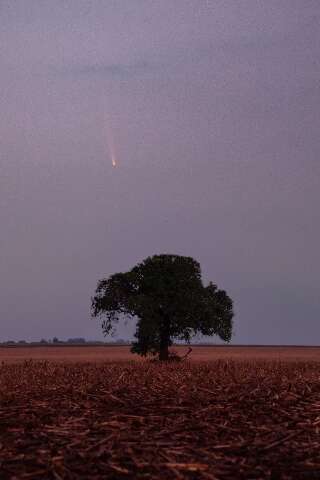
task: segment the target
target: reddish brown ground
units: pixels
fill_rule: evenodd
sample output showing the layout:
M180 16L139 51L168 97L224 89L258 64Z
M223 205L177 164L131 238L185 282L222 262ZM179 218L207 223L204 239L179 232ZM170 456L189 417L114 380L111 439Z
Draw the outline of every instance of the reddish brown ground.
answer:
M13 362L0 364L0 480L140 479L182 479L233 480L256 479L287 480L320 479L320 375L318 362L302 360L281 361L254 359L252 353L243 360L218 359L208 362L185 362L163 365L147 362L92 362L88 363L35 361ZM223 350L217 349L216 355L224 356ZM89 351L82 355L82 360L88 359Z
M124 346L96 346L94 347L80 346L45 347L0 347L0 361L11 362L24 361L28 359L39 360L67 361L78 362L122 361L133 360L139 360L139 357L130 353L130 347ZM199 346L194 348L191 354L188 358L195 360L208 361L227 358L238 359L242 359L287 360L307 360L320 361L320 347L237 347L229 346L209 347ZM185 347L173 347L181 356L189 350Z

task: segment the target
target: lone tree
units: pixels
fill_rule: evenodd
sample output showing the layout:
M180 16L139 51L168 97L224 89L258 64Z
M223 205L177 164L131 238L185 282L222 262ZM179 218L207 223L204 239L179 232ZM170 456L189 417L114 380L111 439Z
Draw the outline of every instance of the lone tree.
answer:
M159 355L159 360L168 360L169 348L175 338L190 343L191 338L198 333L211 336L217 335L226 342L230 341L232 333L233 303L224 290L220 290L212 283L205 287L202 283L200 265L194 258L175 255L157 255L147 258L128 272L115 274L99 281L92 302L92 317L102 317L102 328L105 335L111 334L121 316L137 317L137 329L131 351L144 356L148 354Z

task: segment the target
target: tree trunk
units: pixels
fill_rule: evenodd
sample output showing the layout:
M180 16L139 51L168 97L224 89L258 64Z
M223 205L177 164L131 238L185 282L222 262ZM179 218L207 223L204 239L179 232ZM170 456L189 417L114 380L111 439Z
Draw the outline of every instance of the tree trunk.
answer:
M167 361L169 357L169 348L168 350L169 345L168 342L164 342L161 338L159 354L159 360L162 361Z
M161 361L167 361L169 357L169 347L170 339L169 320L165 318L161 331L160 338L159 359Z

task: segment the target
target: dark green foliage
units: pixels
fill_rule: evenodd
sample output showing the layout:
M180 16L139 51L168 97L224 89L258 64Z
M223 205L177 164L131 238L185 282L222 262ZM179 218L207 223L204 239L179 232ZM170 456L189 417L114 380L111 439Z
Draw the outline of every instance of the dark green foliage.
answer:
M218 290L216 285L211 283L205 288L202 283L200 265L193 258L174 255L156 255L146 259L128 272L115 274L106 279L99 280L92 302L92 317L102 317L102 327L105 335L110 334L121 316L129 316L138 318L137 329L135 335L137 340L133 343L132 351L141 355L154 354L159 354L159 358L164 360L168 359L168 349L174 339L189 342L194 335L198 333L205 335L217 335L225 341L230 341L232 333L233 306L232 301L223 290Z

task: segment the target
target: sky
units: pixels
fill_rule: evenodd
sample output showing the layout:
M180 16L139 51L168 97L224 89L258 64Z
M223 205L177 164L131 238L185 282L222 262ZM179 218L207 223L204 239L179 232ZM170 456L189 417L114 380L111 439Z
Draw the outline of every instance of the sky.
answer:
M320 94L320 4L318 0L205 0L0 0L0 233L0 341L26 339L82 337L103 340L99 321L90 318L90 299L100 278L131 269L136 263L153 254L166 253L191 256L201 263L204 284L211 280L233 297L235 311L233 344L320 344L319 274L320 270L320 164L319 160ZM119 326L119 337L130 339L135 326L130 322ZM117 166L112 167L112 154Z

